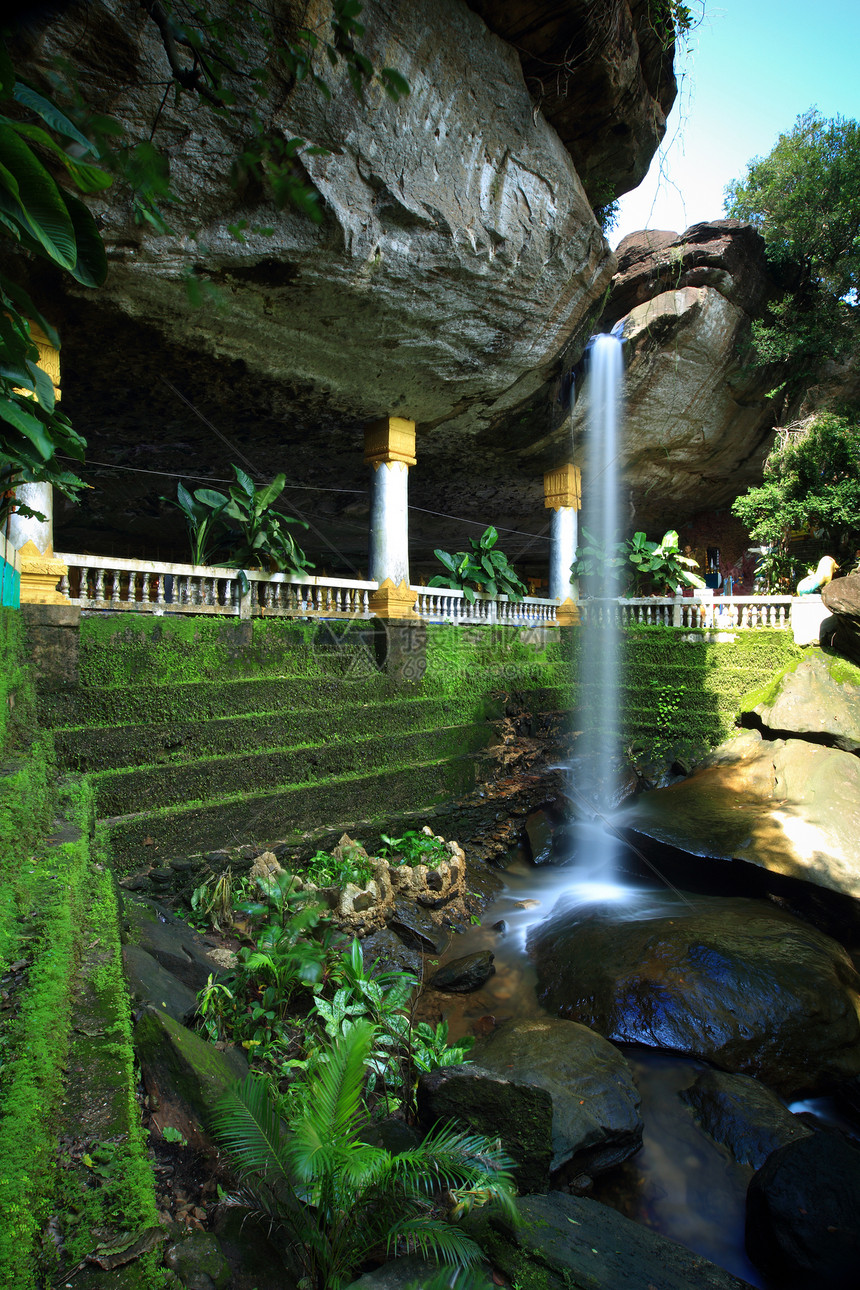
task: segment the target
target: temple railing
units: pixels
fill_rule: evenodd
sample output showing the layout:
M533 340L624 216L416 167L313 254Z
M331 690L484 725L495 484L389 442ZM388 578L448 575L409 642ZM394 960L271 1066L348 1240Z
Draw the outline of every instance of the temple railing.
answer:
M474 602L470 603L462 590L447 588L434 588L411 586L416 595L415 611L427 622L488 623L522 626L556 625L558 604L555 600L526 597L518 601L512 601L504 595L495 598L476 592Z
M635 598L614 600L595 598L582 600L578 605L583 623L596 617L599 622L614 620L619 626L626 627L662 625L691 630L741 630L759 628L790 630L792 597L776 595L751 595L747 596L704 598L695 597Z
M181 613L247 617L262 616L372 618L369 601L377 582L250 571L244 572L247 585L243 593L239 571L217 567L58 553L56 557L66 563L70 572L61 579L60 589L75 606L100 610L128 610L158 614Z
M69 567L59 586L73 605L92 610L120 610L165 614L181 613L249 617L276 616L306 618L372 618L371 598L378 585L375 581L245 571L245 591L238 571L226 568L62 553L55 556ZM693 597L585 599L578 603L582 622L597 616L598 621L608 621L610 616L622 627L662 625L690 630L791 629L791 596L754 595L710 598ZM558 605L554 600L526 596L520 601L477 593L472 604L461 589L411 586L415 611L425 622L527 626L556 626Z

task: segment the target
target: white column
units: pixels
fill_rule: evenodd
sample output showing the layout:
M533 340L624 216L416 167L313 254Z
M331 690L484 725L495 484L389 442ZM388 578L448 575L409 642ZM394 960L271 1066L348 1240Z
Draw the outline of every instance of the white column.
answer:
M574 560L578 541L578 519L577 512L573 507L561 506L551 512L551 539L549 577L549 598L563 602L578 599L578 588L571 574L571 566Z
M9 535L11 544L14 549L19 550L31 540L39 553L53 554L53 492L51 483L20 483L15 490L15 499L46 516L44 521L24 517L15 512L10 516L9 527Z
M372 500L370 526L370 547L369 578L382 584L388 578L396 586L409 581L408 532L408 467L402 460L374 464L372 480Z

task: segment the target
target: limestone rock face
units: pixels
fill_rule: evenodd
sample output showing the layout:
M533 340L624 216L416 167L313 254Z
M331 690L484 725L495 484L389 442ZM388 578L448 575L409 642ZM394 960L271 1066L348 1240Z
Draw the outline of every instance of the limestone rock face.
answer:
M675 44L655 19L649 0L603 0L580 3L544 3L538 7L530 0L508 0L503 6L491 0L469 0L470 7L482 16L489 28L518 50L526 84L538 108L554 126L570 153L591 200L598 207L637 186L646 174L653 153L665 133L666 117L677 94L672 65Z
M774 693L758 704L747 715L748 720L760 725L764 733L810 737L852 753L860 752L860 671L832 655L816 650L780 678Z
M540 925L528 943L537 968L539 1002L560 1016L590 1026L608 1039L682 1051L705 1059L726 1070L753 1075L782 1096L792 1097L831 1087L860 1070L860 979L846 952L835 941L764 901L697 896L693 902L669 901L646 917L626 920L608 908L561 909Z
M763 740L757 731L747 731L722 745L692 776L676 784L639 795L615 818L619 825L694 854L743 861L856 898L860 897L860 861L856 842L860 828L860 759L851 753L799 739Z
M758 481L778 406L767 395L772 376L744 371L742 343L771 286L765 263L763 239L749 226L732 220L692 226L681 236L668 232L631 233L617 248L619 264L608 307L600 322L600 331L623 325L627 356L626 423L623 476L633 523L657 533L704 508L724 506L749 484ZM587 406L587 383L575 417L576 433L581 431Z

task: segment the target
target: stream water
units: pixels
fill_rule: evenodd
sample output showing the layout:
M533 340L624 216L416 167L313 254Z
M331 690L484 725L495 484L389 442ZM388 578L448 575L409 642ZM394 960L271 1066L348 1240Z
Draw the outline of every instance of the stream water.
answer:
M691 1084L704 1063L670 1053L619 1044L631 1065L642 1098L643 1146L632 1159L597 1179L592 1196L660 1233L683 1244L756 1287L766 1285L744 1253L745 1193L753 1168L736 1164L727 1152L702 1131L677 1093ZM535 971L526 951L527 932L550 914L559 899L586 903L618 901L619 918L645 916L650 909L665 907L666 891L643 887L636 889L598 881L590 874L576 876L569 867L533 866L519 852L504 873L504 888L482 914L481 923L453 939L441 962L484 949L494 952L496 972L478 992L462 996L445 996L444 1011L452 1038L483 1032L493 1023L546 1015L537 1000ZM505 930L493 930L501 922Z

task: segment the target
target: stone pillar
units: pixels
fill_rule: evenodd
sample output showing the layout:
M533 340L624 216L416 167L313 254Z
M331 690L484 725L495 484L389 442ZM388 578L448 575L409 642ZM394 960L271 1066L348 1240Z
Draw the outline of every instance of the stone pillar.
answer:
M414 610L415 595L409 589L408 530L408 469L415 464L415 422L399 417L386 417L366 425L364 460L373 467L370 533L370 554L369 577L379 583L379 589L371 595L370 607L378 617L402 619L415 617Z
M545 506L552 509L549 584L549 598L558 601L557 619L560 626L578 625L580 618L576 602L578 595L577 586L571 576L570 567L575 557L578 537L578 522L577 513L581 507L581 482L579 469L569 463L544 475Z
M69 605L69 597L56 590L60 579L69 572L66 563L54 559L53 540L53 502L51 483L22 483L15 488L16 499L46 516L43 521L12 514L9 531L11 545L19 551L21 566L21 603ZM56 400L60 399L60 374L59 353L37 325L30 322L31 336L39 351L39 366L51 377Z

